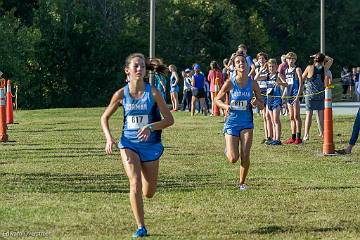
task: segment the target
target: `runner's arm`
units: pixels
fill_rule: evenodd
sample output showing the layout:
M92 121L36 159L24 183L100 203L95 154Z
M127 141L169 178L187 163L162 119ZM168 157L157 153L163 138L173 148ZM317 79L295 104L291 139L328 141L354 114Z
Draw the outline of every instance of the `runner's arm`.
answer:
M230 105L227 104L222 101L223 98L226 94L228 92L233 88L232 82L230 81L225 81L224 85L223 85L215 98L215 104L220 108L227 111L230 110Z
M106 141L105 151L108 155L112 153L112 146L115 142L114 138L112 137L111 132L109 126L109 120L112 115L118 108L120 103L121 103L124 96L124 90L123 88L114 93L109 105L108 106L104 112L101 118L101 123L102 129L105 135Z
M252 99L251 104L255 107L257 106L261 110L265 109L264 108L263 96L262 98L260 88L256 81L252 81L252 86L255 97L255 98Z

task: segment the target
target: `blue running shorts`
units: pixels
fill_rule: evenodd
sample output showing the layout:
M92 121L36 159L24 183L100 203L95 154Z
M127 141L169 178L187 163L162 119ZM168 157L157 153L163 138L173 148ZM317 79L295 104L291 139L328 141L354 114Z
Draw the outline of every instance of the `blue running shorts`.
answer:
M129 149L133 151L138 154L139 157L141 162L145 162L154 161L158 160L162 155L164 150L164 148L161 142L157 143L148 143L144 142L134 143L130 141L125 138L121 138L118 144L118 148L123 149Z
M253 129L254 127L253 123L247 123L246 125L244 124L243 126L231 127L224 127L224 134L231 135L231 136L240 137L241 130L242 131L246 129Z

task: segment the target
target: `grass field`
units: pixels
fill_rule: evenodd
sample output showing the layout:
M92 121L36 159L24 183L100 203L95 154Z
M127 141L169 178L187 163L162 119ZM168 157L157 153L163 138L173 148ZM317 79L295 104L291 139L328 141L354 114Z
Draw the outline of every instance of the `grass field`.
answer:
M249 190L239 192L238 187L239 163L229 164L223 155L224 143L221 118L197 116L192 119L188 113L175 113L175 125L164 131L163 140L165 151L160 164L160 176L157 193L153 199L145 201L146 223L151 235L149 239L360 239L360 211L358 206L360 201L360 147L355 147L352 155L325 158L320 156L322 143L318 138L314 126L310 142L299 146L266 146L260 144L263 134L261 117L255 116L255 134L251 157L251 167L248 178ZM99 122L103 108L85 109L60 109L21 111L15 113L15 120L18 124L10 125L8 131L10 142L0 144L0 239L17 238L26 234L34 238L59 239L129 239L135 227L128 199L128 182L119 159L119 152L109 157L104 154L104 139ZM354 116L335 117L334 124L336 149L343 148L350 137ZM119 136L122 122L120 110L110 121L114 136ZM289 136L289 122L285 116L282 120L284 132L283 139Z

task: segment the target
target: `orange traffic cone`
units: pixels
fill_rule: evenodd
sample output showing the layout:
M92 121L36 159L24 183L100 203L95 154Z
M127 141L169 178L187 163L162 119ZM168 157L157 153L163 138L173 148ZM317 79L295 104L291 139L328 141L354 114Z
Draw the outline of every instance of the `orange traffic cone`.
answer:
M324 138L323 149L323 153L325 156L330 155L334 155L335 153L335 148L333 138L333 128L332 107L332 97L331 88L332 87L328 86L325 89L325 99L324 120Z
M6 133L7 126L6 123L6 111L5 107L6 103L5 98L5 81L1 81L0 84L0 142L7 142L8 138L8 136Z
M6 123L8 124L12 124L14 123L13 110L13 103L12 99L11 84L9 79L7 82L6 105Z

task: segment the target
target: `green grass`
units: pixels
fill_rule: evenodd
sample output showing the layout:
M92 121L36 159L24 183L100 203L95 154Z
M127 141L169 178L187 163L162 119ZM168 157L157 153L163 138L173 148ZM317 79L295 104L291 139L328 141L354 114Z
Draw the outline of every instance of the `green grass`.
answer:
M192 118L186 113L175 113L176 124L163 132L165 152L161 160L158 192L152 200L145 200L146 223L151 234L150 239L360 239L360 211L358 207L360 200L360 148L356 146L352 155L329 157L320 157L322 142L317 138L314 123L310 142L299 146L266 146L260 144L263 134L261 119L256 115L250 170L247 182L251 189L242 193L238 189L239 163L229 164L223 155L224 145L221 118L197 116ZM18 124L10 125L8 131L10 142L0 144L0 238L7 238L6 233L12 232L45 233L48 239L128 239L134 230L135 226L128 199L128 182L121 164L119 153L109 156L104 155L104 138L98 121L104 108L87 109L62 109L19 111L15 113L15 120ZM334 119L334 130L336 149L343 148L350 137L354 116L341 116ZM114 136L119 136L122 120L120 110L113 117L111 123ZM284 130L283 139L289 136L289 121L285 116L282 120Z

